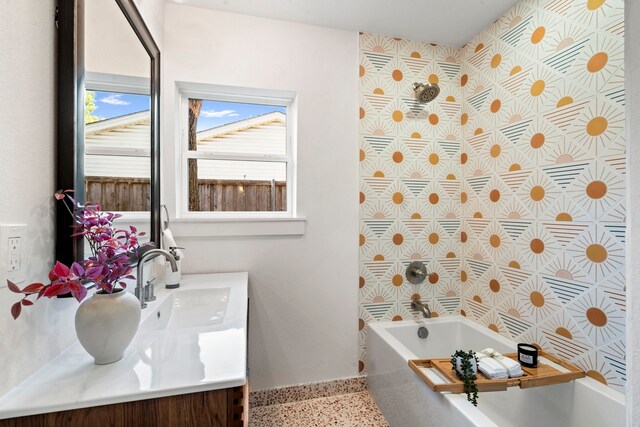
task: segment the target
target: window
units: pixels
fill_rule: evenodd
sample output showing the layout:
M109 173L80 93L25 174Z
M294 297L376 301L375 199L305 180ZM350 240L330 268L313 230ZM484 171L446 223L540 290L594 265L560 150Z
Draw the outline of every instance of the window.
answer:
M85 100L85 128L84 155L85 199L99 203L105 210L123 212L141 212L150 210L150 99L148 93L148 80L134 77L87 73Z
M292 197L293 191L294 162L291 132L291 120L293 115L292 98L244 96L240 94L183 91L181 95L181 111L182 154L181 158L182 182L180 189L183 216L227 217L254 216L292 216L294 210ZM250 94L255 92L247 89Z

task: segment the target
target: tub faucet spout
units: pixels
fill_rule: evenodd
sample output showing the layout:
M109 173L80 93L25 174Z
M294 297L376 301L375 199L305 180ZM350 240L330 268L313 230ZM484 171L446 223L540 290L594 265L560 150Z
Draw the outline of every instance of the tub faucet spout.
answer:
M424 318L430 318L431 316L431 311L429 308L427 303L422 303L420 299L416 299L411 301L411 307L413 310L422 312Z

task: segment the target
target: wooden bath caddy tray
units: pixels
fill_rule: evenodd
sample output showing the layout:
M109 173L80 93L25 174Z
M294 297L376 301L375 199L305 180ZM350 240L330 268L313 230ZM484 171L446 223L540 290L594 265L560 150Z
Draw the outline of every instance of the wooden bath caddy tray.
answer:
M542 386L566 383L586 376L584 371L565 361L557 358L543 351L539 351L538 368L529 368L522 366L525 375L517 378L497 379L490 379L478 371L476 383L479 392L503 391L510 387L518 386L522 389ZM458 379L451 367L451 358L445 359L421 359L409 360L408 364L412 370L416 372L431 389L438 392L464 393L464 383ZM423 372L422 368L432 368L448 382L436 383ZM540 358L544 358L566 369L569 372L563 372L549 365L540 362ZM503 355L517 361L517 353L510 353Z

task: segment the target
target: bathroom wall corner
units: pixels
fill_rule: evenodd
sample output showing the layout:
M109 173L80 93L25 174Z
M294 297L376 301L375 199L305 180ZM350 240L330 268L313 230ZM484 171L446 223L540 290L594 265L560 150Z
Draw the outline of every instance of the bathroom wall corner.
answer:
M625 68L626 72L625 89L627 94L626 117L627 165L628 169L627 180L627 196L628 212L640 212L640 186L632 184L640 182L640 122L640 4L635 0L625 0ZM627 310L626 314L627 330L627 377L626 396L627 426L640 425L640 287L635 280L629 280L627 284ZM640 257L640 215L628 215L627 256L626 270L628 278L640 278L640 265L637 261Z

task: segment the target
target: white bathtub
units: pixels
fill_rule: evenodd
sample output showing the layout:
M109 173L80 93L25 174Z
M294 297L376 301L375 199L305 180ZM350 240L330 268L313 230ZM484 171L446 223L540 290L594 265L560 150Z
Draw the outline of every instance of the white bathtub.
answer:
M512 388L506 391L479 393L478 408L467 402L465 394L447 394L434 392L408 367L407 360L415 359L448 357L458 349L479 351L489 346L503 353L515 352L516 344L498 334L463 317L457 316L419 321L381 322L369 324L367 357L368 381L369 388L375 400L391 427L415 427L422 426L437 427L490 426L511 427L616 427L625 425L625 412L624 395L590 378L585 378L569 383L528 389ZM418 326L426 326L429 331L428 339L422 340L417 335ZM442 382L434 373L433 378Z

